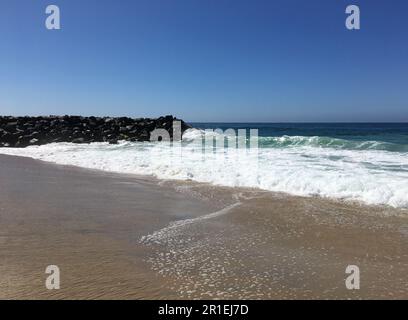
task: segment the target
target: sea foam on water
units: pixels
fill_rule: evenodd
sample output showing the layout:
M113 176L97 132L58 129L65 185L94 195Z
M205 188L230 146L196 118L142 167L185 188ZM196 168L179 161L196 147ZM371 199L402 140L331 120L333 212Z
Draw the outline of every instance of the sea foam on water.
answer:
M280 137L260 138L260 148L253 152L240 148L215 148L215 152L203 151L203 145L199 142L204 132L197 130L192 130L184 134L181 149L175 153L170 144L158 142L121 142L117 145L110 145L106 143L96 143L80 145L68 143L57 143L20 149L2 148L1 153L20 156L24 156L65 165L71 165L113 172L155 176L160 179L192 180L217 185L236 187L250 187L302 196L317 196L337 199L358 201L372 205L386 205L398 208L408 208L408 156L406 152L394 152L383 150L384 146L377 148L381 143L366 143L365 149L359 144L350 144L348 148L340 141L331 142L327 138L295 137Z

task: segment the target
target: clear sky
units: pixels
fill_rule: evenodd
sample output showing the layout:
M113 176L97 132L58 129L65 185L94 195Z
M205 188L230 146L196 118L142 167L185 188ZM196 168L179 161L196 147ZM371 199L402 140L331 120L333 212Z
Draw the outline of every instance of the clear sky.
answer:
M408 1L404 0L245 0L0 0L0 114L23 115L66 114L128 116L134 117L173 114L188 121L268 121L273 122L296 121L408 121ZM350 4L358 4L361 10L361 31L348 31L345 26L345 7ZM45 28L45 7L50 4L57 4L61 11L61 30L50 31Z

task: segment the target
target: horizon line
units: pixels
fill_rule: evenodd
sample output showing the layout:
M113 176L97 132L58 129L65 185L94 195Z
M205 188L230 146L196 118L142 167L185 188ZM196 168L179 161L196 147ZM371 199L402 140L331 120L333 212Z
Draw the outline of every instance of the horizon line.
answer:
M88 117L92 117L109 118L107 117L117 118L126 117L135 119L138 118L149 118L153 119L157 118L171 115L179 120L183 120L187 123L207 123L220 124L224 123L237 124L320 124L318 123L325 124L408 124L408 120L398 121L301 121L303 120L297 121L202 121L194 120L192 121L183 119L183 118L177 115L165 114L157 116L140 116L120 115L122 116L114 115L99 115L91 116L93 115L66 114L30 115L0 115L0 117L16 117L14 118L23 117L56 117L71 116Z

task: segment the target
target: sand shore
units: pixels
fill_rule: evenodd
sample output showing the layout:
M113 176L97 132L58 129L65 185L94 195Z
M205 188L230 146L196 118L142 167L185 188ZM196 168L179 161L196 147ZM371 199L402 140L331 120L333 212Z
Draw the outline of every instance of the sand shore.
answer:
M188 182L168 182L147 178L107 173L51 164L31 159L0 155L0 299L212 299L329 299L408 298L408 215L407 211L381 207L372 207L323 199L298 197L246 189L216 187ZM61 289L49 291L45 286L45 267L51 265L58 265L61 271ZM361 273L361 289L350 291L345 286L345 270L348 265L358 265Z

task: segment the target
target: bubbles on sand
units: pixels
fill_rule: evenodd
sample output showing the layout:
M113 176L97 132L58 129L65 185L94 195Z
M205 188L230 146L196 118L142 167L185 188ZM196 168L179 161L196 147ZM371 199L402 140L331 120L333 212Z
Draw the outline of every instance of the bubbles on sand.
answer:
M188 299L259 299L272 297L278 295L290 297L292 293L282 283L293 277L303 277L305 270L296 269L297 260L302 258L308 251L295 253L285 251L280 248L274 248L274 256L275 262L271 265L270 256L262 252L264 247L273 240L273 232L252 233L240 226L223 221L224 215L233 214L242 204L238 202L219 211L197 218L175 222L164 228L141 238L140 242L146 245L154 247L154 253L148 260L153 270L171 282L170 289L176 292L178 297ZM278 268L280 264L285 264L285 269Z
M405 274L407 256L402 243L406 243L406 235L398 219L405 219L393 214L392 221L387 219L390 214L380 214L384 210L399 210L374 207L364 207L320 199L288 197L283 194L273 194L257 191L238 193L234 190L229 194L225 192L216 195L227 199L229 195L238 202L219 211L197 218L174 222L166 227L141 238L140 242L152 249L151 254L147 260L153 270L161 277L169 290L178 298L191 299L253 299L348 298L350 293L345 289L344 282L345 261L353 260L356 264L375 270L365 294L372 297L388 297L389 290L377 290L386 284L392 283L395 289L405 294L403 286L388 281L391 276L381 257L390 256L397 274ZM382 242L382 246L367 247L364 243L371 243L376 241ZM208 189L203 190L197 187L194 192L205 193L209 200ZM363 240L361 246L356 246L354 240L357 236ZM389 233L396 234L396 242L389 237Z
M274 146L259 147L259 152L253 153L238 149L230 149L226 152L217 149L216 153L202 153L201 143L194 143L189 140L201 135L194 131L186 133L186 143L180 152L173 153L171 147L165 144L142 142L121 142L117 145L110 145L106 143L95 143L88 145L81 145L62 143L16 149L10 148L1 148L0 152L11 155L26 156L54 163L128 174L151 175L160 179L194 181L220 186L256 188L276 192L283 192L294 195L305 196L316 196L361 202L366 204L383 205L399 208L408 208L408 157L406 152L391 152L386 150L338 148L330 144L324 147L314 143L292 143L298 139L310 141L292 136L290 146L286 145L287 137L274 138ZM275 140L281 141L277 145Z

